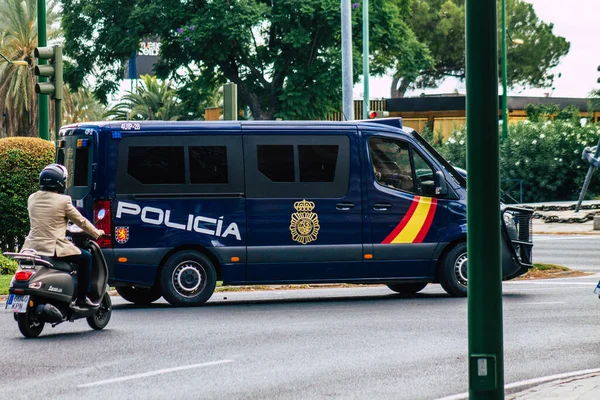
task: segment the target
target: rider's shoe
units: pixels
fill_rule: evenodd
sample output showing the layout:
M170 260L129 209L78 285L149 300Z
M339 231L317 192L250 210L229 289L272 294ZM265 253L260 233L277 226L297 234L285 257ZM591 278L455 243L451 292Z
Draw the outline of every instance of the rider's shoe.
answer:
M91 308L100 306L99 305L99 303L95 303L90 300L89 297L85 297L85 299L78 299L75 304L78 307Z

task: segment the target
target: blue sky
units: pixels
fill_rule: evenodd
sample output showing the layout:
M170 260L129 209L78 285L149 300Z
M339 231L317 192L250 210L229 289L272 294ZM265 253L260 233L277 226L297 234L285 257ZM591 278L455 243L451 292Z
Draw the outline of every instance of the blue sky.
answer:
M554 33L564 37L571 43L570 51L561 61L555 70L555 74L561 73L561 78L555 79L554 90L546 89L517 88L509 91L509 95L526 96L543 96L547 94L553 97L586 97L591 90L600 86L596 81L600 74L596 69L600 63L600 53L598 49L600 42L600 0L525 0L533 5L538 17L545 22L554 24ZM370 99L388 98L390 94L391 77L370 78ZM456 80L447 80L438 88L425 91L427 93L450 93L457 90L461 93L465 93L465 84ZM354 95L357 99L362 97L363 87L361 82L354 87ZM406 93L410 96L417 96L424 92L423 89Z

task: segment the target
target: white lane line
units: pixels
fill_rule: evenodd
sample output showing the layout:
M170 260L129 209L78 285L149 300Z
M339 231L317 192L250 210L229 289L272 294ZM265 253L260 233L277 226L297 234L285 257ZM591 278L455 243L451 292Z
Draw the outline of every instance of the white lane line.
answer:
M534 235L533 240L534 246L536 241L538 242L547 241L553 241L574 240L578 240L587 239L596 240L600 239L600 235L595 235L573 236L567 236L557 235L556 237L538 236Z
M233 362L233 360L218 360L220 361L215 361L198 364L162 369L153 371L115 378L93 382L85 384L77 385L76 388L85 388L97 386L119 382L142 378L176 372L190 369L199 368L222 364L229 363Z
M600 367L595 369L591 369L583 370L560 374L553 375L521 381L505 385L504 389L514 389L526 386L531 386L556 380L588 375L591 374L600 373ZM455 395L449 396L437 399L438 400L457 400L466 399L469 397L469 393L463 393Z
M518 305L549 305L562 304L566 304L566 302L530 302L528 303L518 303Z

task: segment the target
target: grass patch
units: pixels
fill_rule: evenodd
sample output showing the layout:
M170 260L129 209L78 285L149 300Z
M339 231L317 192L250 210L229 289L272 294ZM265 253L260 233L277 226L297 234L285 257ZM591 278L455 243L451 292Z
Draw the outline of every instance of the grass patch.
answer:
M13 275L12 274L10 275L0 275L0 295L7 295L10 282L12 279Z
M560 271L569 271L569 268L562 266L553 264L535 263L534 262L532 270L545 271L557 270Z

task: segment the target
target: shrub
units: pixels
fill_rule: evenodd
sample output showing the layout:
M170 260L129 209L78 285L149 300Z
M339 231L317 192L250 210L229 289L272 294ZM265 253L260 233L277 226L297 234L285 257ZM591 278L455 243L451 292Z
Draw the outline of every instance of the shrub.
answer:
M43 167L53 162L55 155L55 145L51 142L36 138L15 137L11 138L0 139L0 248L4 250L12 250L22 244L29 228L27 208L27 196L39 189L39 174Z
M1 254L0 255L0 275L6 274L7 275L11 275L15 273L18 267L18 265L16 261L12 259L8 258Z
M573 115L564 119L551 120L541 120L537 122L525 121L509 126L508 139L500 146L500 174L506 188L507 180L521 180L523 184L523 202L577 200L587 172L589 164L581 159L581 154L584 147L596 145L600 136L600 125L588 124L582 127L578 122L573 121L577 118ZM445 158L455 166L462 167L466 166L466 129L454 132L441 146L436 146ZM594 174L587 193L589 198L600 193L599 171Z

